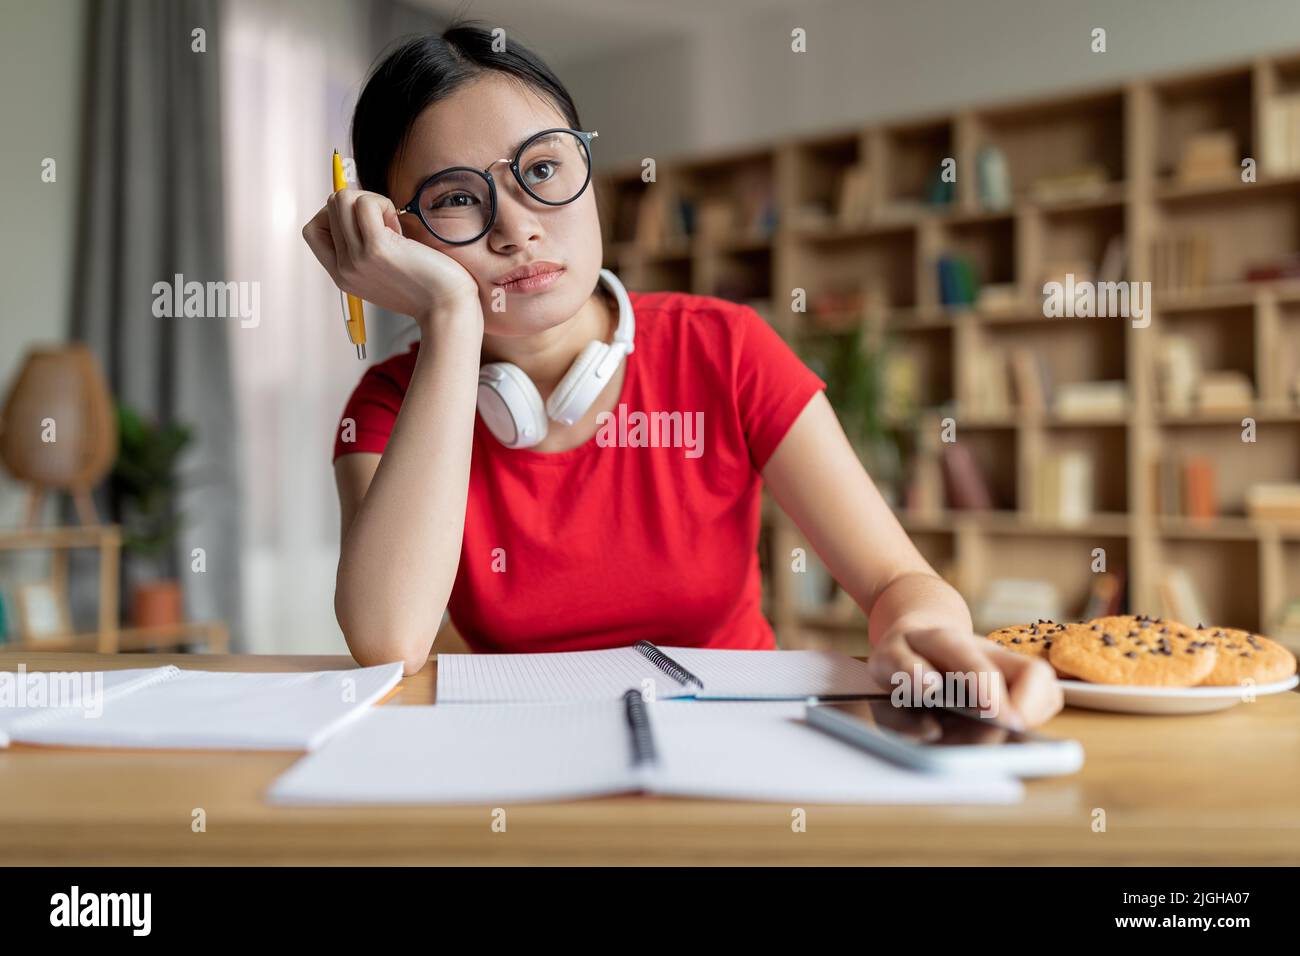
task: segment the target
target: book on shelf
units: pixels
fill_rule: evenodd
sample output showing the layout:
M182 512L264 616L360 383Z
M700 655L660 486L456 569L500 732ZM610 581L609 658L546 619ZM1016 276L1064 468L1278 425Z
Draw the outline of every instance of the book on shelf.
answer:
M1200 519L1210 519L1218 516L1216 468L1214 461L1207 456L1187 456L1165 455L1155 460L1153 466L1152 487L1155 495L1154 512L1159 515Z
M1212 460L1202 456L1187 458L1183 465L1183 499L1185 515L1197 519L1208 519L1216 517L1218 513L1216 502L1215 479L1215 468Z
M979 291L979 282L975 266L969 257L947 255L937 258L937 271L940 303L944 306L972 306L977 302Z
M1263 482L1250 485L1246 491L1246 511L1248 516L1254 519L1269 521L1300 522L1300 482Z
M1094 618L1121 614L1124 604L1124 590L1126 578L1124 572L1108 572L1095 574L1081 617L1084 621Z
M1005 152L999 147L992 145L985 145L979 149L976 155L976 176L977 194L980 205L985 210L998 211L1010 208L1013 201L1013 189L1008 159Z
M1270 176L1283 176L1300 171L1300 93L1267 95L1262 105L1261 140L1260 154L1262 171Z
M1038 202L1046 203L1095 198L1103 194L1108 185L1109 177L1107 170L1099 164L1086 164L1058 173L1040 176L1031 183L1029 192L1032 199Z
M1180 183L1187 184L1218 182L1239 177L1241 170L1235 134L1230 129L1213 129L1194 133L1184 142L1177 162L1176 177Z
M1192 410L1197 382L1201 375L1199 354L1191 338L1182 334L1163 333L1158 340L1155 357L1157 390L1162 404L1167 412L1175 414L1186 414Z
M958 442L943 443L941 454L948 503L954 510L990 510L993 506L992 495L978 463L969 447Z
M1162 616L1194 627L1210 621L1199 589L1186 569L1178 566L1165 567L1157 586L1158 595L1162 609Z
M1024 311L1026 303L1018 285L1014 283L994 283L982 285L979 289L976 300L976 307L982 314L995 316L1002 315L1016 315Z
M1029 510L1034 519L1066 525L1083 524L1094 513L1095 497L1094 463L1091 456L1077 449L1044 455L1031 466L1031 478Z
M921 375L916 355L892 349L886 353L883 364L881 389L882 413L887 420L904 420L913 413L920 403L921 391L920 381Z
M1209 263L1209 240L1203 230L1183 230L1164 236L1160 236L1151 240L1152 288L1167 292L1187 291L1204 287L1208 283Z
M1105 417L1122 418L1128 410L1128 398L1127 383L1123 380L1092 381L1061 383L1053 392L1052 409L1055 415L1067 419L1077 419L1093 417Z
M1059 591L1055 584L1045 579L1006 577L993 579L972 609L975 628L983 634L1004 627L1042 620L1061 621L1063 606Z
M907 513L916 517L936 518L943 514L945 499L944 476L940 450L943 443L940 436L939 421L931 416L926 416L933 420L922 421L916 432L917 438L916 450L911 463L910 473L904 496L904 507Z
M1040 355L1030 348L1017 347L1010 350L1009 359L1017 406L1021 412L1032 413L1040 413L1046 411L1050 386L1050 379L1045 362Z
M974 416L1001 417L1009 415L1013 407L1006 353L998 349L989 348L974 351L969 360L971 375L970 410Z
M1250 378L1240 371L1232 370L1216 370L1202 373L1195 387L1195 404L1198 411L1209 413L1238 412L1248 412L1253 402L1253 386Z
M1250 282L1262 282L1300 278L1300 253L1288 252L1268 259L1254 262L1248 265L1244 275L1246 280Z
M1126 269L1126 246L1123 236L1117 234L1108 240L1097 270L1097 281L1104 283L1117 283L1123 281Z
M860 163L845 168L841 173L837 205L837 216L840 224L844 226L861 225L871 218L871 174L868 165Z

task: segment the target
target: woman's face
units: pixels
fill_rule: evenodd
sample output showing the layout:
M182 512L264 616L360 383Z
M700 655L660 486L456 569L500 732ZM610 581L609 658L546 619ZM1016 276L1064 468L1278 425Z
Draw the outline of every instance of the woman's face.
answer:
M498 159L511 158L523 140L543 129L570 126L567 120L543 95L503 75L490 72L427 108L413 124L406 146L390 176L391 198L400 209L431 174L455 165L490 170L497 188L497 217L488 234L468 245L449 245L435 238L414 214L400 216L405 236L437 249L460 263L478 282L487 334L514 336L535 334L570 319L584 305L595 287L602 258L600 228L593 185L589 185L578 199L564 206L546 206L525 193L505 163L494 164ZM563 267L559 279L541 291L527 292L501 287L499 279L522 266L543 260Z

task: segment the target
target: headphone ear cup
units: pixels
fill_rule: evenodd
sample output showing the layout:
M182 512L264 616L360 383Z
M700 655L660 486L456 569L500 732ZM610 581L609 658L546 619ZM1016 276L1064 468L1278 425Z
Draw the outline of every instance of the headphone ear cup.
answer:
M512 363L499 362L486 364L480 368L477 401L478 412L493 435L504 445L511 448L528 448L540 443L546 436L548 429L545 407L537 388L524 372Z
M611 346L601 340L588 343L553 391L546 403L546 411L550 418L571 426L582 417L608 382L608 378L597 378L593 373L609 353Z

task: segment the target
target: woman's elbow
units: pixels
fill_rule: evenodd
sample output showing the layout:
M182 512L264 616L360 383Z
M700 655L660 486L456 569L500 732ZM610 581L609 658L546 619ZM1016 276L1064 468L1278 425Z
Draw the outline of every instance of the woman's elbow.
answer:
M420 671L428 662L434 635L422 634L396 627L382 627L375 629L360 626L350 621L336 602L336 617L350 652L360 666L374 666L396 662L402 662L405 677Z

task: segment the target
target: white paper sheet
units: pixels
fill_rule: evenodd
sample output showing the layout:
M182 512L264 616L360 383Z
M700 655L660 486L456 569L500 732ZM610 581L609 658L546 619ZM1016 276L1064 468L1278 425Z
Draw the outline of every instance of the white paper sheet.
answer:
M593 651L533 654L439 654L437 670L437 699L438 703L548 702L616 700L630 687L642 691L646 681L652 682L652 697L663 700L692 695L701 699L777 699L802 700L810 696L829 696L887 692L868 675L866 664L848 656L827 651L769 651L725 650L661 646L658 650L703 681L703 688L678 683L635 647Z
M14 742L55 746L184 749L310 750L364 712L401 680L402 664L395 663L368 668L300 673L245 673L166 669L171 672L166 678L106 699L102 714L92 720L75 711L49 711L24 717L10 724L7 732Z

